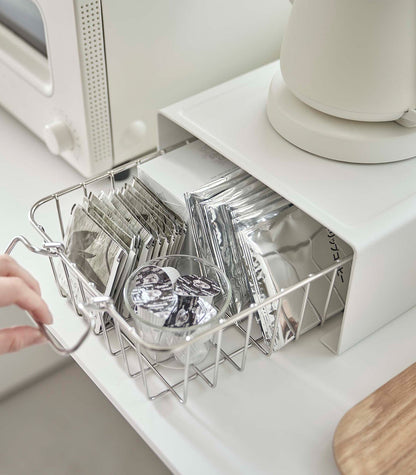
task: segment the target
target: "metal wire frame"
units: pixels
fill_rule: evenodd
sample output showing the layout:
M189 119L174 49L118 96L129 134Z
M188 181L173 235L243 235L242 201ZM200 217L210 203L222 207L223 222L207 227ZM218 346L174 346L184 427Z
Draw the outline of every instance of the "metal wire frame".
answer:
M295 335L295 339L299 338L311 284L317 280L330 276L330 282L321 323L325 323L329 304L334 288L335 278L339 269L352 261L352 256L335 262L327 268L279 292L275 295L234 315L220 320L217 326L198 334L188 336L184 342L169 346L150 343L142 339L133 326L117 312L111 299L102 295L85 277L66 256L62 242L54 242L36 218L37 211L47 203L55 202L61 236L65 239L65 228L59 199L80 189L86 197L90 185L109 181L112 189L116 188L114 176L118 173L141 165L173 149L178 148L190 142L186 141L169 148L155 152L127 163L103 174L48 196L35 203L30 211L29 220L44 240L43 248L33 251L48 255L55 280L62 296L69 298L76 312L87 321L88 327L82 341L86 339L86 334L91 333L96 319L100 319L102 336L110 353L121 358L128 374L132 377L141 377L147 397L153 400L170 393L181 403L187 402L189 382L197 378L212 388L216 387L219 377L219 366L226 362L239 372L245 369L249 348L255 348L267 356L273 354L279 326L275 325L271 341L266 341L261 338L255 338L251 335L253 316L259 310L274 305L278 314L281 310L280 302L282 298L299 289L304 288L304 296L299 318L299 323ZM167 361L174 352L185 351L185 363L181 372L176 371L173 380L164 374L164 361L154 362L149 356L149 350L167 354ZM198 365L190 363L191 345L198 342L205 342L210 339L214 357L213 361ZM231 351L226 351L224 344L224 333L234 328L240 336L240 344ZM55 263L57 259L63 267L68 291L67 293L59 281ZM152 392L150 385L152 377L162 384L163 389ZM60 348L60 352L69 353L80 346L80 342L71 349ZM24 243L31 251L35 250L29 243ZM74 285L76 281L79 292L75 292ZM135 366L130 355L135 355ZM110 317L110 323L104 316Z

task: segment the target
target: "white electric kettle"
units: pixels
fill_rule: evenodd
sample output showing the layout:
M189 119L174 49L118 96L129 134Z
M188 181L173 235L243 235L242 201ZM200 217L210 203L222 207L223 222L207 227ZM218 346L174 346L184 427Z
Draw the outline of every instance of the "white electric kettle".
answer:
M274 128L289 141L303 149L318 155L344 161L364 163L375 163L395 161L416 156L416 77L416 0L295 0L282 45L280 67L271 84L268 102L268 117Z

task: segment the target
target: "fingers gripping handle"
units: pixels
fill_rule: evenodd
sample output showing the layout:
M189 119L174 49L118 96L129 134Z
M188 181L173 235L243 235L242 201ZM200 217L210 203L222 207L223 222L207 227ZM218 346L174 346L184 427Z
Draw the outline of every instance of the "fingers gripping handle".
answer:
M104 304L111 303L111 299L103 298L97 298L86 304L79 303L78 307L81 312L85 322L87 323L87 327L85 331L79 339L76 344L69 348L65 348L52 334L44 324L37 322L40 330L54 350L58 353L64 355L68 355L76 351L83 343L91 332L94 326L94 318L92 315L92 310L102 309ZM60 256L58 250L62 250L64 246L60 243L45 243L42 248L35 247L23 236L17 236L11 241L6 250L5 253L10 255L16 246L16 245L20 243L33 253L50 257Z

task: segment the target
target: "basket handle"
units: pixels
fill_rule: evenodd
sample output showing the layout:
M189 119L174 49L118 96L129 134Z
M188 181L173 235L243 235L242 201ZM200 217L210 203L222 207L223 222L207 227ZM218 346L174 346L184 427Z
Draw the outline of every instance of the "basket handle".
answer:
M79 349L88 336L91 332L94 326L94 318L90 315L90 311L102 307L102 298L94 299L88 304L79 304L78 307L82 314L84 320L88 325L85 331L75 345L69 348L64 347L44 324L39 322L36 322L42 334L44 335L48 342L57 353L64 355L69 355ZM5 254L11 254L17 244L21 243L30 251L36 254L51 257L55 257L59 255L57 251L63 247L62 243L45 243L43 248L34 247L24 236L15 236L6 249Z

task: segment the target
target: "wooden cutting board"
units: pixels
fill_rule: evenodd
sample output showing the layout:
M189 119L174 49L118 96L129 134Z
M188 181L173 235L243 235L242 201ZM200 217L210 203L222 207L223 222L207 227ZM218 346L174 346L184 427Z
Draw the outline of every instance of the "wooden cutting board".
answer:
M381 387L346 413L338 425L334 436L333 447L336 462L342 474L395 474L416 474L416 363L415 363Z

